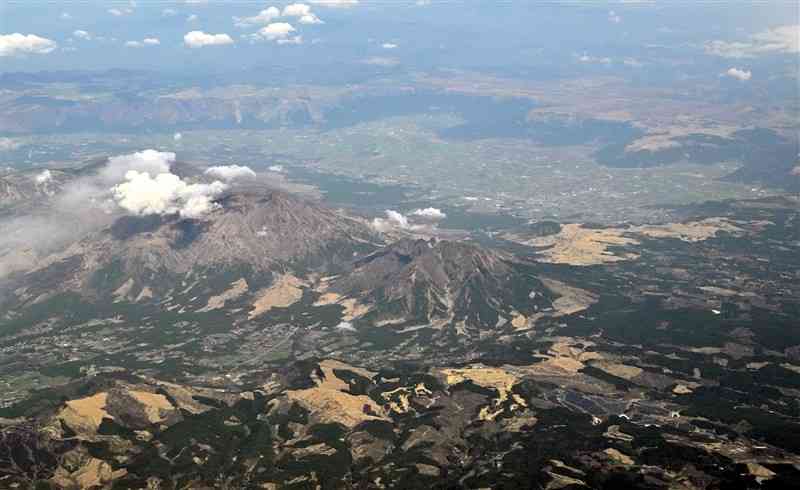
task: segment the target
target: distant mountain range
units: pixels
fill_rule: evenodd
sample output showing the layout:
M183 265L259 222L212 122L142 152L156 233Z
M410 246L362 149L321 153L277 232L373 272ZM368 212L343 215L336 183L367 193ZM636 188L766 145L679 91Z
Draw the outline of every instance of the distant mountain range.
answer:
M726 179L796 191L800 186L800 173L797 169L798 140L765 128L743 128L721 136L712 129L673 135L658 133L658 129L643 130L633 121L609 120L545 111L533 99L513 96L501 97L418 86L413 83L390 87L378 82L361 86L316 86L276 89L254 85L149 87L145 74L137 74L129 86L120 86L118 75L107 73L97 79L90 74L74 75L85 86L85 94L54 96L41 93L27 75L16 81L10 74L5 82L20 84L21 89L0 94L0 134L92 132L161 132L200 129L257 129L302 128L324 131L391 117L435 112L459 115L465 122L438 131L438 136L445 139L523 138L548 146L591 145L596 162L609 167L634 168L663 166L678 163L715 164L722 162L740 162L742 167ZM652 140L650 145L641 141Z

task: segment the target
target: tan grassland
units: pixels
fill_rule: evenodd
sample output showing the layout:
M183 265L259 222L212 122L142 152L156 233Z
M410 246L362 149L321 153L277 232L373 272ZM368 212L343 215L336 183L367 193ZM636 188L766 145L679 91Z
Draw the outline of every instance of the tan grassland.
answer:
M249 315L250 320L257 317L276 307L286 307L292 305L301 298L303 293L301 287L306 285L303 281L292 275L287 274L278 278L272 286L263 290L258 292L258 299L254 302L253 307Z
M639 241L623 236L624 230L612 228L602 229L588 229L579 224L572 223L564 225L558 234L531 239L522 242L529 245L539 247L549 247L541 252L544 262L587 266L633 259L639 257L631 253L616 255L608 251L608 247L615 246L637 245Z
M371 378L374 373L347 365L338 361L327 360L320 363L320 368L324 374L324 378L314 377L316 386L308 389L287 391L287 397L291 400L298 402L310 411L313 418L322 423L338 423L351 428L364 421L371 420L387 420L384 410L370 398L364 395L353 395L348 392L349 385L334 374L334 369L348 370L360 375ZM369 409L370 414L366 413L365 406Z
M660 225L643 225L626 228L584 228L582 224L572 223L563 225L559 233L543 237L529 238L513 234L504 237L518 243L535 247L548 247L540 251L541 260L552 263L586 266L637 259L639 254L632 252L610 252L610 248L616 246L631 246L640 244L639 236L659 239L672 238L688 242L698 242L712 238L721 231L740 235L746 231L724 218L710 218L698 221L683 223L671 223Z
M78 434L94 434L97 430L102 422L103 418L114 419L106 410L106 406L108 394L105 392L101 392L89 397L67 401L65 406L59 413L57 417Z
M240 278L240 279L232 283L230 288L219 295L213 296L208 299L206 306L199 310L199 312L205 312L221 308L225 306L226 302L237 299L248 291L248 284L244 278Z
M142 391L130 390L132 391L127 392L143 406L147 417L150 423L157 423L164 420L163 412L168 412L176 410L170 403L164 395Z
M316 306L320 306L332 304L338 304L344 307L344 311L341 319L345 321L350 321L361 316L370 310L370 306L359 303L356 298L344 298L336 293L329 292L321 295L319 299L315 303Z

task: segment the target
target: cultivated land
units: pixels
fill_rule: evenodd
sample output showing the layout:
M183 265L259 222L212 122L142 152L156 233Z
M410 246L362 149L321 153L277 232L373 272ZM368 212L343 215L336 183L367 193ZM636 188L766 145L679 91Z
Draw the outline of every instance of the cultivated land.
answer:
M531 488L793 488L800 479L800 289L800 205L791 175L797 151L769 160L744 148L790 148L796 124L781 108L751 109L712 97L713 86L691 93L632 87L613 77L537 83L460 72L448 77L421 75L351 87L172 87L141 90L137 113L108 86L91 94L71 84L1 92L3 136L14 140L0 156L11 167L0 173L0 209L4 222L23 232L24 218L53 212L68 183L102 170L108 156L154 147L179 153L172 171L191 182L205 182L204 167L232 163L252 166L258 176L231 185L200 219L101 213L69 243L17 246L19 241L0 242L0 483L20 489L37 480L58 488ZM103 116L111 132L101 134L90 116L82 132L64 132L72 112ZM390 209L408 214L411 224L380 228L371 221ZM411 210L437 207L448 217L423 223ZM35 179L46 166L52 172L46 184Z
M342 186L331 174L348 177L358 182L405 186L406 194L381 204L368 191L359 201L401 207L407 199L484 212L511 214L525 219L568 218L607 223L628 221L649 222L669 220L664 206L732 198L756 198L779 193L778 187L800 186L800 176L792 174L792 162L776 164L750 152L763 148L797 145L797 121L790 116L795 108L720 99L715 85L642 88L614 76L552 81L523 81L460 71L448 75L420 74L395 80L376 80L344 89L319 86L287 87L232 85L201 89L193 86L143 90L137 111L153 111L147 122L119 117L130 110L125 99L114 99L118 81L101 79L97 93L77 85L62 84L54 93L49 85L10 89L0 101L7 110L5 129L11 151L0 151L0 161L15 166L68 166L102 155L125 153L147 147L176 151L189 162L214 164L235 163L250 165L265 171L272 166L275 184L313 192L314 186L333 193ZM65 132L72 110L89 112L77 131ZM757 166L761 182L752 177L724 179L741 167ZM109 96L115 104L100 104ZM14 119L16 111L29 115ZM790 160L798 152L786 151ZM45 131L32 137L28 131Z

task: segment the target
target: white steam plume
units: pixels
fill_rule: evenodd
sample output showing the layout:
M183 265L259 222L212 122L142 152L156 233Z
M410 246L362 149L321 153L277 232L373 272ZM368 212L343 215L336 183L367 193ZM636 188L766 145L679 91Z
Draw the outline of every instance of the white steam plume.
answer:
M212 201L226 189L226 185L218 181L208 184L188 184L176 175L169 173L164 173L151 177L149 173L132 170L127 172L125 176L126 182L119 184L112 189L113 197L118 206L134 215L175 214L188 218L198 218L219 207Z
M226 182L229 182L240 179L255 178L256 174L249 166L230 165L225 166L213 166L204 171L205 174L222 180Z
M437 208L429 207L422 209L417 209L410 214L432 220L440 220L446 218L446 214Z

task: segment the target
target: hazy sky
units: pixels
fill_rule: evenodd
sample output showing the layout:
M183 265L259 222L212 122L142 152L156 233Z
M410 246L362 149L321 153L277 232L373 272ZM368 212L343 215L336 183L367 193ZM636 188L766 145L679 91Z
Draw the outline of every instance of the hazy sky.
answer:
M448 67L494 67L531 69L533 76L558 76L562 70L634 70L648 64L670 77L676 64L707 63L738 68L743 73L766 64L797 70L798 2L711 2L663 1L571 2L418 0L309 0L304 3L245 1L186 0L179 2L152 1L70 2L0 0L0 71L130 68L148 68L171 72L214 73L243 68L286 66L310 68L344 61L419 68Z

